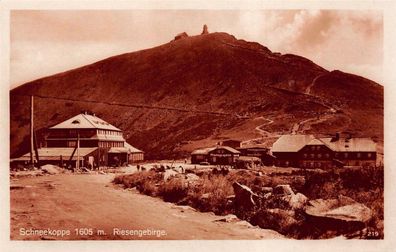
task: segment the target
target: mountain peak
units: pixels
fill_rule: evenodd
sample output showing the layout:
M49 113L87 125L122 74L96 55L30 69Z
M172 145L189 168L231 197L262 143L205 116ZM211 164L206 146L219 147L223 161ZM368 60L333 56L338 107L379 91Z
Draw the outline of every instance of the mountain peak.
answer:
M258 121L243 121L234 115L248 114L250 118L268 117L275 122L265 130L281 134L293 128L293 124L311 118L317 122L302 129L310 133L326 133L347 130L367 136L375 136L382 137L383 90L370 81L345 74L330 73L306 58L296 55L275 53L259 43L246 41L224 32L210 32L205 24L201 33L196 35L189 35L185 32L180 33L171 42L152 48L111 57L89 65L28 83L11 91L11 154L16 155L27 151L29 147L29 99L20 95L39 95L43 97L56 97L72 101L36 99L37 112L35 126L39 129L56 123L62 118L70 117L82 110L90 110L129 134L131 141L150 155L178 153L182 142L208 140L223 137L222 132L230 132L236 136L251 135L257 131L250 127ZM108 103L134 104L139 106L109 106ZM196 111L212 111L217 113L197 113ZM94 103L81 102L75 99L94 101ZM180 113L179 108L192 112ZM228 116L218 116L219 112Z

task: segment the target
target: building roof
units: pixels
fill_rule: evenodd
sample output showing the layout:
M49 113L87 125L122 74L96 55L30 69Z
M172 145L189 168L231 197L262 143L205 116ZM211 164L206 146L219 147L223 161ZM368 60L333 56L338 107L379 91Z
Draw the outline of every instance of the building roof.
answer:
M302 148L313 140L315 139L313 135L282 135L273 145L271 151L274 152L297 152Z
M230 152L235 154L239 154L240 152L237 150L231 147L227 146L214 146L216 147L212 147L197 149L195 150L190 154L195 155L204 155L208 154L212 151L216 149L224 149Z
M215 148L209 151L210 152L216 149L224 149L230 152L235 154L239 154L240 152L237 150L231 147L227 146L216 146Z
M203 148L194 150L191 154L194 155L203 155L207 154L212 150L216 149L216 147L210 147L206 148Z
M125 142L124 144L125 148L127 148L130 154L131 153L143 153L143 151L136 148L129 144L130 143Z
M376 152L376 144L372 139L368 138L352 138L348 139L342 138L336 141L331 141L332 138L321 138L320 140L325 143L328 147L334 151L339 152Z
M247 145L249 146L238 147L237 150L256 150L265 151L269 150L269 148L263 145Z
M75 116L50 128L51 129L103 129L108 130L121 131L121 130L105 121L93 115L83 114L79 114Z
M297 152L307 145L324 145L336 152L376 152L376 143L372 139L368 138L349 138L351 139L340 138L339 140L331 142L332 138L316 138L312 135L283 135L274 143L272 149L271 148L272 153L277 152Z
M108 152L109 153L128 153L128 149L125 147L111 147Z
M325 145L324 142L321 141L321 140L314 138L316 139L312 139L309 143L306 144L309 145Z
M60 160L60 156L62 156L63 160L69 160L69 159L73 152L75 148L68 148L66 147L62 148L53 147L49 148L39 148L38 151L39 159L42 160ZM96 150L97 150L97 147L93 147L89 148L79 148L79 154L80 158L87 156ZM30 159L30 152L29 152L18 158L14 159L13 160L13 161L17 160L18 161L29 161ZM75 152L73 156L73 160L77 160L77 152Z

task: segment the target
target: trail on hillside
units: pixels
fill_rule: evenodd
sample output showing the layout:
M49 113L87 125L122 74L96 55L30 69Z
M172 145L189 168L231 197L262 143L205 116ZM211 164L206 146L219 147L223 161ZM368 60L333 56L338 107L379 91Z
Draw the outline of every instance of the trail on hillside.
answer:
M262 127L267 126L274 123L273 119L265 118L262 116L254 118L254 120L262 119L268 121L264 123L257 126L253 129L261 135L261 137L247 140L241 142L241 146L248 146L248 145L261 143L263 139L268 138L274 137L278 137L281 135L271 132L267 131L262 129Z

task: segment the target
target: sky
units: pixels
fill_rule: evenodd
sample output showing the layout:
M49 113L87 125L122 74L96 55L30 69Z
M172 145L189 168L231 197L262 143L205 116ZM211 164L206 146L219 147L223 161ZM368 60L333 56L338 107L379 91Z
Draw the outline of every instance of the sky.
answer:
M381 10L12 10L10 24L11 33L10 83L13 88L26 82L89 64L111 56L153 47L169 42L179 33L184 31L191 35L198 35L202 30L203 24L207 24L210 32L226 32L233 35L237 38L260 43L275 52L296 54L307 58L328 70L339 70L363 76L382 84L383 78L383 18Z

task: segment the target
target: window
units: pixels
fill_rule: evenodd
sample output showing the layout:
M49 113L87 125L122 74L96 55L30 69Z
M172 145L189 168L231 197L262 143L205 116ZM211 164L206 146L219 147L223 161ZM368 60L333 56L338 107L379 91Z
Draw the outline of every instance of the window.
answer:
M304 154L304 158L307 158L308 155L305 153Z
M367 157L370 158L372 157L372 153L367 153Z
M357 158L361 158L361 153L357 153Z
M315 146L311 146L311 150L315 150Z
M325 154L326 158L329 158L331 156L329 155L331 154L327 153Z
M321 146L317 146L316 149L319 150L321 149Z
M344 153L344 157L347 158L348 158L348 153Z
M80 121L79 120L76 120L72 121L72 124L80 124Z
M315 155L314 154L310 154L310 157L313 158L314 158Z
M322 157L322 154L318 154L317 157L320 158Z
M76 147L76 142L74 141L67 141L67 146L70 147Z

